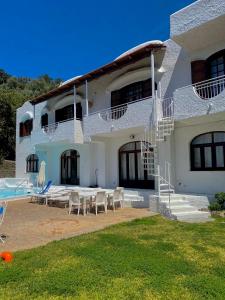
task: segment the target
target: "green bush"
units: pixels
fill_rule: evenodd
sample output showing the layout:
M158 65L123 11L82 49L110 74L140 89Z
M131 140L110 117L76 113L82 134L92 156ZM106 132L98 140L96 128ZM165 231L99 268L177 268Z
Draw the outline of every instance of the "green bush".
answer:
M215 200L208 206L209 210L214 211L220 211L224 209L225 207L225 194L224 192L220 192L215 194Z
M218 203L214 201L214 202L211 203L208 207L210 211L221 211L222 209L221 210L221 205Z
M221 193L216 193L215 195L215 199L217 203L219 203L224 209L225 201L225 193L223 192L219 192Z

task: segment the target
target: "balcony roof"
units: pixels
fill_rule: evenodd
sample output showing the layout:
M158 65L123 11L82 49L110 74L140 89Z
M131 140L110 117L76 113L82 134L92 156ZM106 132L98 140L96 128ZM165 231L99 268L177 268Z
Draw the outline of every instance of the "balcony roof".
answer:
M113 72L123 67L136 62L150 55L151 51L154 50L156 51L167 47L161 42L157 41L148 42L134 48L126 52L113 61L103 66L84 75L76 77L72 80L68 80L68 83L65 83L50 91L42 95L36 97L29 102L34 105L42 102L47 100L52 97L59 95L70 90L75 86L78 87L83 84L84 84L86 80L89 82L102 76Z

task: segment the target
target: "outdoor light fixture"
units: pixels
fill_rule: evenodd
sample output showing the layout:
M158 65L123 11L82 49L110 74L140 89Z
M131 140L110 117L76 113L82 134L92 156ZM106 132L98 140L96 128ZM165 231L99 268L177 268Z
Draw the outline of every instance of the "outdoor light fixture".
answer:
M130 134L130 138L132 141L135 137L135 135L133 133L131 136Z

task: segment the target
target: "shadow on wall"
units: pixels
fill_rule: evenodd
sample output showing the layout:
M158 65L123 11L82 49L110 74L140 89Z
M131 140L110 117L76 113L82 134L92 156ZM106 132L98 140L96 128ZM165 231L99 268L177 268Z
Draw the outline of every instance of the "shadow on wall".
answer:
M191 64L189 56L187 52L183 49L181 49L178 56L175 64L173 69L171 71L170 69L171 76L168 83L167 87L164 93L164 98L168 98L173 96L173 93L176 89L192 84L191 75Z

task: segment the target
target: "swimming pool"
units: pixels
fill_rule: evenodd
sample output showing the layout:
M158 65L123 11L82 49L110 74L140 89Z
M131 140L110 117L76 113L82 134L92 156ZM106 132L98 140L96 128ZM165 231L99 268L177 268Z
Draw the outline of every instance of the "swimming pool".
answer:
M0 188L0 200L2 199L6 200L7 199L17 198L23 196L27 196L33 193L34 191L32 189L28 188L22 188L18 189L12 188Z

